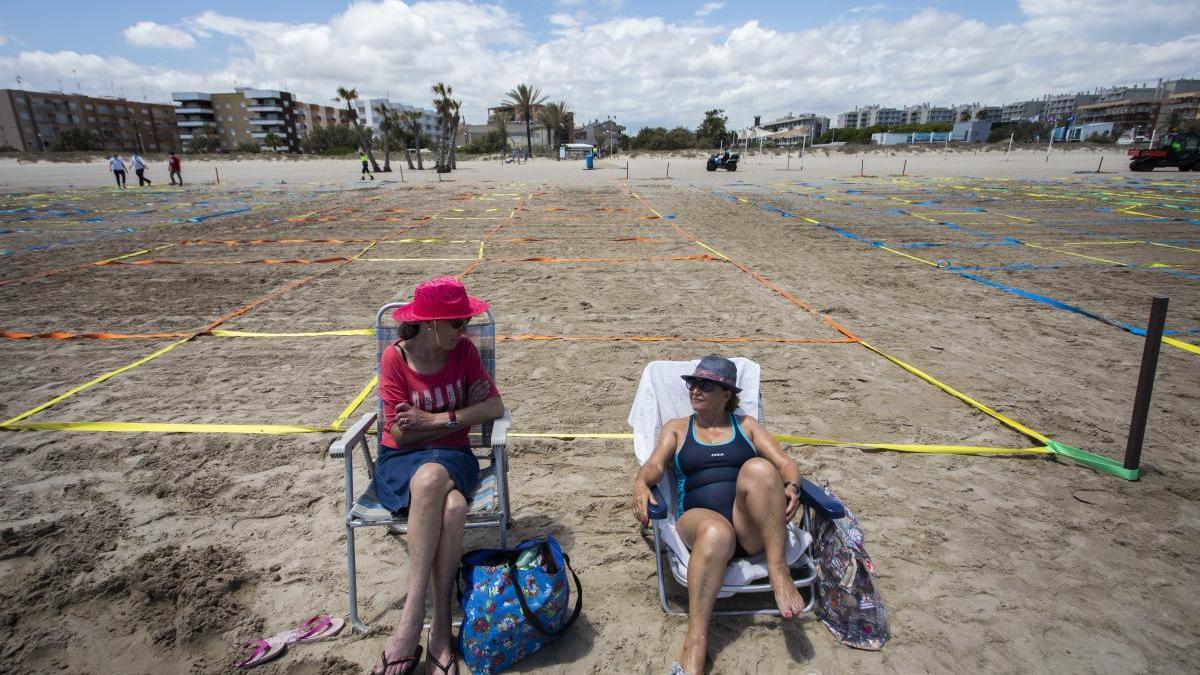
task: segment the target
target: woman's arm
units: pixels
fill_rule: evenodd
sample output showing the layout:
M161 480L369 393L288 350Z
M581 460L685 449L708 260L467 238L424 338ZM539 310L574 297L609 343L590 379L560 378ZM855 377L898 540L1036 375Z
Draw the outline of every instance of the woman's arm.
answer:
M743 431L754 446L758 454L772 463L780 474L785 484L784 490L787 500L786 518L790 521L799 503L799 489L801 474L798 464L782 448L773 436L765 428L762 424L752 417L747 415L739 421Z
M397 403L396 414L390 429L392 437L397 444L410 445L431 441L467 427L498 419L504 415L504 407L501 397L498 395L455 411L456 419L460 424L454 430L446 427L450 420L449 412L429 413L406 402Z
M635 517L642 525L648 524L648 503L657 504L651 496L651 488L660 482L665 473L666 464L677 448L680 430L685 424L687 418L679 418L666 422L661 430L654 450L635 476L633 488L633 509Z

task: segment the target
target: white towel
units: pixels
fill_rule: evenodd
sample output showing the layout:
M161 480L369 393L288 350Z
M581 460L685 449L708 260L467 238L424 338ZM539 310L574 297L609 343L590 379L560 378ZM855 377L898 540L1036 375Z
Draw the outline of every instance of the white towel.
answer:
M692 412L689 396L682 376L691 374L699 363L699 359L691 361L655 361L648 364L643 372L628 420L633 429L635 454L641 465L651 456L663 423L671 419L690 416ZM669 465L661 486L668 503L668 517L660 522L663 541L674 555L669 556L673 574L680 583L686 585L686 569L690 554L675 530L675 499L672 470ZM757 363L742 357L731 358L737 367L740 405L735 414L752 416L761 421L760 388L761 369ZM722 580L725 586L745 585L767 576L765 556L761 555L732 559ZM785 553L788 564L793 564L811 544L811 536L790 522ZM718 597L727 597L734 593L722 592Z

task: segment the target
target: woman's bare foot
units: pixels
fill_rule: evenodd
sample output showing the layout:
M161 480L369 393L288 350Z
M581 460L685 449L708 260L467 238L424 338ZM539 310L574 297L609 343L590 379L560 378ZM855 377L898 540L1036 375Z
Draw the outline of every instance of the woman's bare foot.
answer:
M789 619L803 613L806 603L792 580L790 571L785 566L780 570L772 570L768 576L773 589L777 606L783 618Z
M429 634L426 668L426 673L436 673L444 675L457 675L457 654L453 644L452 630L448 626L438 631L431 627Z
M415 668L415 662L410 666L396 662L406 657L413 656L419 646L419 632L414 636L403 640L398 631L389 640L383 652L383 657L386 662L393 665L385 669L383 662L377 663L371 671L372 675L395 675L399 673L410 672Z

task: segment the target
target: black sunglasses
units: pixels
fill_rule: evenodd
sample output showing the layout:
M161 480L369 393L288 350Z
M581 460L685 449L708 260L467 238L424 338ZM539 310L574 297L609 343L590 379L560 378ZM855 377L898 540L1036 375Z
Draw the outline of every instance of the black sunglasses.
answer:
M715 381L704 379L692 379L686 381L688 390L698 389L702 392L709 393L719 386L724 389L724 387Z
M460 330L469 324L471 318L463 318L447 320L448 325L455 330Z

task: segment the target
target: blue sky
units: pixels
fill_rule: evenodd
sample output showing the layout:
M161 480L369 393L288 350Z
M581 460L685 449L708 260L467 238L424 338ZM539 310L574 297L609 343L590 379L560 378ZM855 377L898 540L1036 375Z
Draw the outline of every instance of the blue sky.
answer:
M1015 0L1008 2L866 2L835 7L816 2L634 2L618 0L520 0L412 2L373 0L330 2L249 3L229 1L142 3L67 0L55 4L53 16L37 3L8 3L0 21L0 86L13 87L19 74L26 88L74 90L77 76L84 92L164 100L177 90L229 90L235 85L287 88L309 101L328 100L338 85L356 86L361 93L423 104L434 81L452 84L471 121L482 122L483 112L517 82L531 82L554 100L564 99L580 118L617 115L631 124L695 125L707 107L726 108L734 126L744 126L755 113L771 118L790 112L811 111L831 116L857 105L1007 101L1183 75L1200 75L1200 2L1171 0Z

